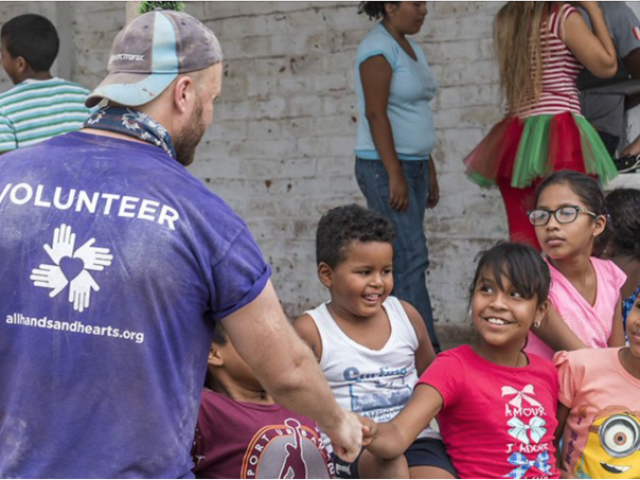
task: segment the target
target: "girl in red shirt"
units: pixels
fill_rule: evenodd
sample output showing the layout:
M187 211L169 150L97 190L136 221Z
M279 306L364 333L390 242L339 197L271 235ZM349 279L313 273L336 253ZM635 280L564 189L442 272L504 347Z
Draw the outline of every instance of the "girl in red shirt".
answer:
M391 459L400 456L437 414L446 450L460 478L559 478L555 456L554 439L558 393L557 375L552 362L535 355L527 355L523 350L529 330L544 321L547 313L550 276L548 267L533 248L522 244L502 243L483 253L470 289L470 310L477 336L474 343L443 352L422 375L410 400L401 413L390 422L378 424L368 448L375 456Z

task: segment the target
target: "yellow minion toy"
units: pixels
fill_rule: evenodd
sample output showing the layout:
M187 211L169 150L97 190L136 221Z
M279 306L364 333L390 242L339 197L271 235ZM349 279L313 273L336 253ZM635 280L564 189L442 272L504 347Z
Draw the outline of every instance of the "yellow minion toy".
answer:
M630 479L640 479L640 413L621 406L611 406L597 412L589 429L588 440L580 459L576 464L574 472L577 478L605 479L619 478ZM580 408L583 412L588 406Z

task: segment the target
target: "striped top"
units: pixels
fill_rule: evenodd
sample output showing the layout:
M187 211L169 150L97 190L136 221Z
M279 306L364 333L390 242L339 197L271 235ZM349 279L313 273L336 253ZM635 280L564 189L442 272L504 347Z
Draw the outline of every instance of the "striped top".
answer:
M28 146L57 135L74 131L79 129L90 114L90 110L83 104L89 91L77 84L58 78L54 78L46 80L27 79L6 92L0 94L0 152L7 151Z
M541 44L547 46L549 53L543 53L542 78L542 90L541 95L537 101L531 101L518 110L517 116L524 118L536 115L548 114L553 115L569 112L581 115L579 92L577 86L577 78L583 67L563 41L562 36L562 28L567 18L574 13L580 15L577 9L567 4L563 4L558 8L554 8L548 19L543 21L541 25ZM535 59L532 52L532 63L531 68L532 76L535 71Z

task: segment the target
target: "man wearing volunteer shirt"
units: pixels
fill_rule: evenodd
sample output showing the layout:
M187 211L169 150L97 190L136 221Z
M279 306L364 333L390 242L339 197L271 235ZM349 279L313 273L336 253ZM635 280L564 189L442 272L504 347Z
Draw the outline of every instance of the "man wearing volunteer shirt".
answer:
M599 133L611 156L616 158L616 149L624 147L618 143L623 135L625 110L632 108L640 103L640 94L628 95L612 93L597 93L598 87L613 85L631 79L640 81L640 22L626 2L615 1L613 2L598 2L610 32L615 44L619 67L615 77L604 81L597 78L586 69L581 73L578 83L581 93L581 102L584 115ZM581 10L584 19L590 26L590 20L585 11ZM640 154L640 141L636 150L628 153Z
M363 431L355 416L338 408L316 362L288 324L269 279L270 270L244 222L225 203L186 171L200 139L213 120L213 103L221 92L222 55L217 39L203 24L183 13L156 11L137 17L118 34L112 48L108 76L86 101L90 108L105 98L109 103L89 117L84 129L0 157L0 470L0 478L66 478L175 478L191 476L191 447L214 325L221 321L235 347L273 398L290 410L315 419L347 462L359 454Z

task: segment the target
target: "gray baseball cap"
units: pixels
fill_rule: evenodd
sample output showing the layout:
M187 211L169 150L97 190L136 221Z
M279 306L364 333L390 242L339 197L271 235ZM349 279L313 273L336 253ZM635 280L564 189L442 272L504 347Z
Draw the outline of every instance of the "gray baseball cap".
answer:
M164 91L179 74L197 71L221 62L223 58L220 44L212 31L194 17L184 13L158 10L141 15L132 21L119 32L113 43L108 64L108 75L88 97L85 102L87 107L93 107L103 99L127 106L139 106L150 102Z

